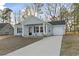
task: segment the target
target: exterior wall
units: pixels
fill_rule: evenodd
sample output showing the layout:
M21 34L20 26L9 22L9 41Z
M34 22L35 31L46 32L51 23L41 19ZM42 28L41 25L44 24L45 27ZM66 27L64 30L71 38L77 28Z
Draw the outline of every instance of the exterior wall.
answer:
M23 37L32 36L44 36L57 35L64 35L65 29L65 25L53 25L49 23L42 23L42 25L38 24L40 25L35 25L37 24L33 25L35 24L31 25L32 29L32 35L29 35L29 29L30 23L28 26L23 24L22 25L20 24L21 25L16 25L14 28L14 35L22 35ZM37 33L35 32L34 34L34 26L39 27L39 31L40 29L40 26L43 26L43 32L40 32L40 31ZM22 33L17 33L17 27L22 28Z
M54 35L64 35L65 29L65 25L52 25L48 23L46 26L47 26L46 32L47 34L47 36Z
M14 28L14 35L22 35L22 33L17 33L17 28L22 28L22 25L15 25Z
M14 30L12 26L9 24L8 23L5 27L0 30L0 35L13 35L14 34Z
M40 26L44 26L42 25L35 25L30 27L32 27L32 35L29 35L29 26L23 26L23 32L25 32L21 35L25 37L28 36L43 36L44 35L43 32L40 32ZM39 32L37 33L35 32L34 34L34 26L39 27ZM44 31L44 30L43 29L43 31Z
M53 35L64 35L65 31L65 25L53 25Z
M43 35L46 36L47 34L47 28L48 24L47 23L43 23Z
M47 26L46 31L47 35L53 35L53 30L52 32L53 28L53 25L52 25L48 23L47 22L46 28Z
M28 31L28 26L26 26L22 25L22 36L26 37L26 35L27 37L29 32Z

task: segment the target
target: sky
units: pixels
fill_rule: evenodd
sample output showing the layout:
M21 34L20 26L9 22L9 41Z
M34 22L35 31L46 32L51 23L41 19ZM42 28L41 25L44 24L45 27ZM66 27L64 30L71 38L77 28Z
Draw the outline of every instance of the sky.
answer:
M28 7L26 6L31 6L33 4L29 3L6 3L5 2L4 7L9 8L12 10L13 10L14 13L17 12L22 9ZM70 6L68 5L70 4L66 4L66 7ZM46 7L45 5L44 7ZM1 5L1 7L2 7L2 6Z
M22 9L30 5L31 4L25 3L6 3L4 6L4 7L9 8L13 10L13 12L17 12Z

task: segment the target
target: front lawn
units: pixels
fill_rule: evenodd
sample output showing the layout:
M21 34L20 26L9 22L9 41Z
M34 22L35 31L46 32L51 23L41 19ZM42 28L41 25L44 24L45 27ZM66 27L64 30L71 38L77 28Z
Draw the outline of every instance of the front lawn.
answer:
M0 55L4 55L11 52L23 47L33 43L42 39L42 37L35 37L37 38L31 37L26 38L28 37L23 38L25 37L13 36L9 35L5 36L7 35L3 36L0 36Z
M62 40L61 50L60 55L63 56L61 55L68 56L75 56L79 55L79 35L65 35Z

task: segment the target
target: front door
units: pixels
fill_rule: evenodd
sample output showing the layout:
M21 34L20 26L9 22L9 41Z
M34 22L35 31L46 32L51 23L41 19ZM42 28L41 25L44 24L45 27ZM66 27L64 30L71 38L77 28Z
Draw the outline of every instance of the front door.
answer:
M29 27L29 35L32 35L32 27Z

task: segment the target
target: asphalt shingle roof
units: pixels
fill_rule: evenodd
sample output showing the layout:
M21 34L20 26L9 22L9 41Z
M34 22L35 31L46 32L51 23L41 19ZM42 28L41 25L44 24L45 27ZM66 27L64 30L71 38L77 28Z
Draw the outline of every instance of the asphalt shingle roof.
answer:
M65 23L65 21L50 21L52 22L47 22L53 25L64 25Z
M9 23L0 23L0 30L8 24Z

